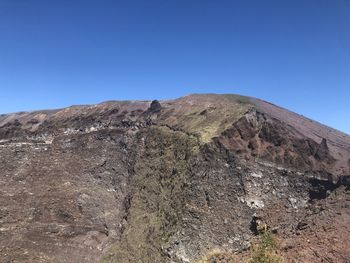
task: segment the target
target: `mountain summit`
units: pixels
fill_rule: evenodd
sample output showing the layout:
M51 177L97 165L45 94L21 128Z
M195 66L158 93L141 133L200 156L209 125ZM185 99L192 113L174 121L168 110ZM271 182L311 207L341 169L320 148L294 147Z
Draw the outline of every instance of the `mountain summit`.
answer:
M279 244L277 254L287 262L347 262L350 257L350 197L350 136L302 116L259 99L235 95L195 94L173 100L155 101L110 101L95 105L73 106L65 109L15 113L0 115L0 196L2 205L0 213L0 262L150 262L247 262L262 230L273 233Z

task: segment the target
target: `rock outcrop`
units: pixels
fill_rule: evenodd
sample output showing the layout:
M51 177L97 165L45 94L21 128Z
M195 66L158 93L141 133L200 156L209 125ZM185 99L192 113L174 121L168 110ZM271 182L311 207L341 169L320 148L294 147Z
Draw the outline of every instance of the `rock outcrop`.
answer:
M0 262L168 262L196 262L214 251L223 251L222 255L215 256L215 262L228 262L228 254L244 263L249 255L249 249L262 227L273 231L280 243L280 253L287 262L347 262L350 257L350 244L348 238L350 234L350 136L261 100L234 95L209 95L192 95L175 100L161 101L112 101L90 106L76 106L59 110L15 113L0 116L0 199L2 204L0 214Z

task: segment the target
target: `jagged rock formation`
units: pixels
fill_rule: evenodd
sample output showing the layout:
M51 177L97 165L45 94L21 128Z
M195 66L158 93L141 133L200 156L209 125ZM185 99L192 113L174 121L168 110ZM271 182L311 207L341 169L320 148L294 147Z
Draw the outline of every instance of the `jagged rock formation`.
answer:
M255 238L259 222L263 222L275 231L281 245L281 253L287 262L347 262L350 257L350 209L349 180L350 170L350 136L261 100L234 95L193 95L170 101L112 101L90 106L76 106L59 110L28 112L0 115L0 197L1 201L0 222L0 262L194 262L215 249L236 254L243 261L251 243Z

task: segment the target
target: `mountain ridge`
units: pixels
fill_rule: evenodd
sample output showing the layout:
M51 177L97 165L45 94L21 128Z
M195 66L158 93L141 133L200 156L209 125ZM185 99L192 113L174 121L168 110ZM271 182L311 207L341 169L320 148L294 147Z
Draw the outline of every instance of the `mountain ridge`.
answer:
M330 150L336 159L341 159L350 148L350 136L344 133L323 124L314 121L297 113L292 112L268 102L255 98L244 96L229 94L193 94L176 99L160 101L164 110L171 111L178 111L176 118L182 118L180 122L174 125L160 116L160 123L170 125L188 132L195 134L199 133L204 141L208 142L221 133L228 129L230 125L246 114L249 110L253 109L268 116L272 119L276 119L291 129L288 131L296 137L311 139L319 144L324 138L329 145ZM89 105L76 105L61 109L14 113L0 116L0 127L13 124L17 120L23 130L35 131L45 122L55 121L56 119L73 118L80 114L84 117L85 115L104 114L109 111L118 110L121 112L134 111L146 111L151 102L145 100L137 101L108 101L97 104ZM213 115L216 119L223 119L228 124L216 123L219 127L216 131L212 131L210 125L206 124L204 128L199 125L204 122L208 122L208 117L204 114ZM339 168L339 174L350 173L346 166L350 160L340 160ZM199 131L198 127L190 127L184 122L198 122L199 127L207 130ZM189 114L195 115L195 106L197 111L201 111L203 115L193 116ZM225 110L220 109L216 109L213 105L218 104ZM207 117L203 121L198 119L203 116ZM208 109L213 113L204 113ZM219 116L226 113L225 117ZM235 110L230 110L231 106ZM228 105L220 105L220 103Z
M22 111L9 112L5 113L0 113L0 119L5 119L6 117L10 117L10 115L14 115L18 116L22 114L37 114L50 112L54 113L68 108L73 108L90 107L99 105L110 104L117 104L121 102L141 102L150 103L153 101L151 100L139 99L141 100L111 100L103 101L99 103L85 104L79 104L49 109L41 109ZM233 96L237 96L244 97L253 101L259 101L268 104L272 105L272 106L283 110L287 109L274 103L261 99L254 97L244 95L232 94L225 94L205 93L207 94L199 93L192 93L175 99L155 99L161 102L169 102L177 100L181 98L189 97L194 96L228 96L226 95ZM319 121L316 121L311 118L306 116L301 113L297 113L289 110L287 110L301 117L334 130L346 136L350 136L348 133L332 127ZM4 124L4 122L1 123Z

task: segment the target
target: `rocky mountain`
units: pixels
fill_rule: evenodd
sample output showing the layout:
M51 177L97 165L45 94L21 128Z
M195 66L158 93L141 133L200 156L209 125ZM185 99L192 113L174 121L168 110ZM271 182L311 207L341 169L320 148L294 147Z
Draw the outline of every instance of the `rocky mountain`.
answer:
M188 96L173 100L157 101L110 101L95 105L77 106L61 109L0 115L0 262L118 262L122 263L187 262L248 262L255 244L260 238L261 229L272 232L278 244L277 253L284 262L350 262L350 136L262 100L235 95L221 95L207 94Z

